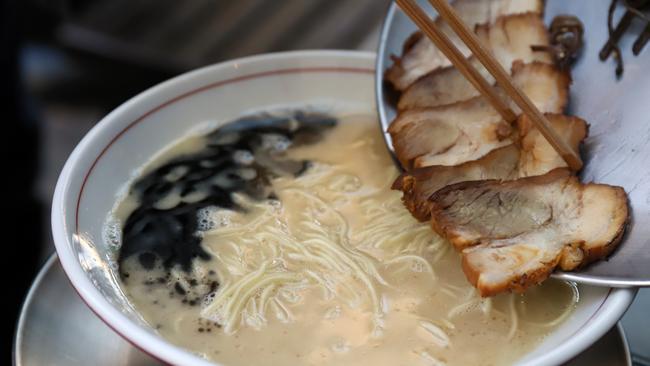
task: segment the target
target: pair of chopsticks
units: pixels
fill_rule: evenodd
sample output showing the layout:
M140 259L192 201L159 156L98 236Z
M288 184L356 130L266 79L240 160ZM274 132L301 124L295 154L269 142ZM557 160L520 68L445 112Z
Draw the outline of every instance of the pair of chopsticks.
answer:
M449 5L446 0L428 0L440 16L467 46L490 73L501 87L534 124L555 150L564 160L570 168L576 171L582 167L581 157L556 133L548 120L519 88L515 86L510 76L488 51L481 44L476 36ZM426 13L412 0L395 0L400 7L447 57L456 68L464 75L508 122L513 122L516 118L516 114L500 97L494 89L476 70L443 32L438 29L436 25Z

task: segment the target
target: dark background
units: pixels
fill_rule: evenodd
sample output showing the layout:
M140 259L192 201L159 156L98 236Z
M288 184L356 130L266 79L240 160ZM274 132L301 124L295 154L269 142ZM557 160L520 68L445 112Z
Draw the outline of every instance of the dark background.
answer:
M3 352L9 357L19 308L39 267L53 250L49 224L50 203L57 177L68 155L83 136L101 117L123 102L146 88L190 69L232 58L265 52L322 48L375 50L377 43L377 36L389 0L32 0L14 1L0 0L2 36L0 45L3 107L2 120L6 128L4 133L5 179L10 186L4 191L9 203L4 210L9 220L4 220L5 233L10 233L3 244L4 305L7 310L2 328Z

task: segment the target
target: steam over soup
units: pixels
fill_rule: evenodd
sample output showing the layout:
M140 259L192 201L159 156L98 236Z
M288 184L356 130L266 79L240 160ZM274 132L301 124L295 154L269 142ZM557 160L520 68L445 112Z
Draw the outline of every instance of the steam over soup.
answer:
M292 113L279 116L266 115L240 119L207 135L185 139L155 158L131 187L127 196L117 205L107 227L107 239L120 244L119 263L124 289L137 310L163 337L210 360L229 365L492 365L512 363L529 351L570 314L578 297L576 286L552 280L521 295L508 294L481 299L462 273L458 254L424 223L418 223L400 203L400 193L389 189L398 172L385 149L377 122L370 116L333 117L321 114Z

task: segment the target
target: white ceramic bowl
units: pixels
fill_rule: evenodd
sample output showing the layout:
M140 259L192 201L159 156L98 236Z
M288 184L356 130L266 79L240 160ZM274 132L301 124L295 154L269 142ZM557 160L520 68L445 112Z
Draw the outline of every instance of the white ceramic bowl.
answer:
M93 311L113 329L142 350L168 363L179 365L209 365L207 361L166 341L141 319L119 288L112 254L116 250L102 240L102 227L123 184L132 178L134 171L165 146L210 121L212 125L231 120L246 112L277 106L312 104L332 106L335 110L375 113L374 90L374 55L369 53L334 51L305 51L264 55L231 61L190 72L151 88L128 101L107 116L88 133L70 156L57 183L52 210L52 228L57 251L64 270L78 293ZM584 287L577 307L572 316L519 363L527 365L552 365L564 362L588 347L616 323L634 298L635 290Z

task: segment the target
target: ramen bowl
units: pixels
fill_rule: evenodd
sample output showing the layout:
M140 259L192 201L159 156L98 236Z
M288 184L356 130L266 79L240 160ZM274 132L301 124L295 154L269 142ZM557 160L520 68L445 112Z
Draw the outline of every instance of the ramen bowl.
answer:
M131 99L105 117L81 141L69 158L58 180L52 207L52 229L57 251L62 265L73 286L90 308L116 332L142 350L167 363L179 365L207 365L214 364L165 340L145 321L131 304L120 287L115 255L117 248L104 239L105 222L127 183L151 157L183 136L236 119L243 114L280 107L325 106L333 113L361 113L375 115L374 88L374 54L337 51L305 51L264 55L230 61L190 72L156 86ZM580 287L580 298L573 313L535 348L518 361L520 365L553 365L567 361L588 347L615 325L635 296L635 290L591 287Z

